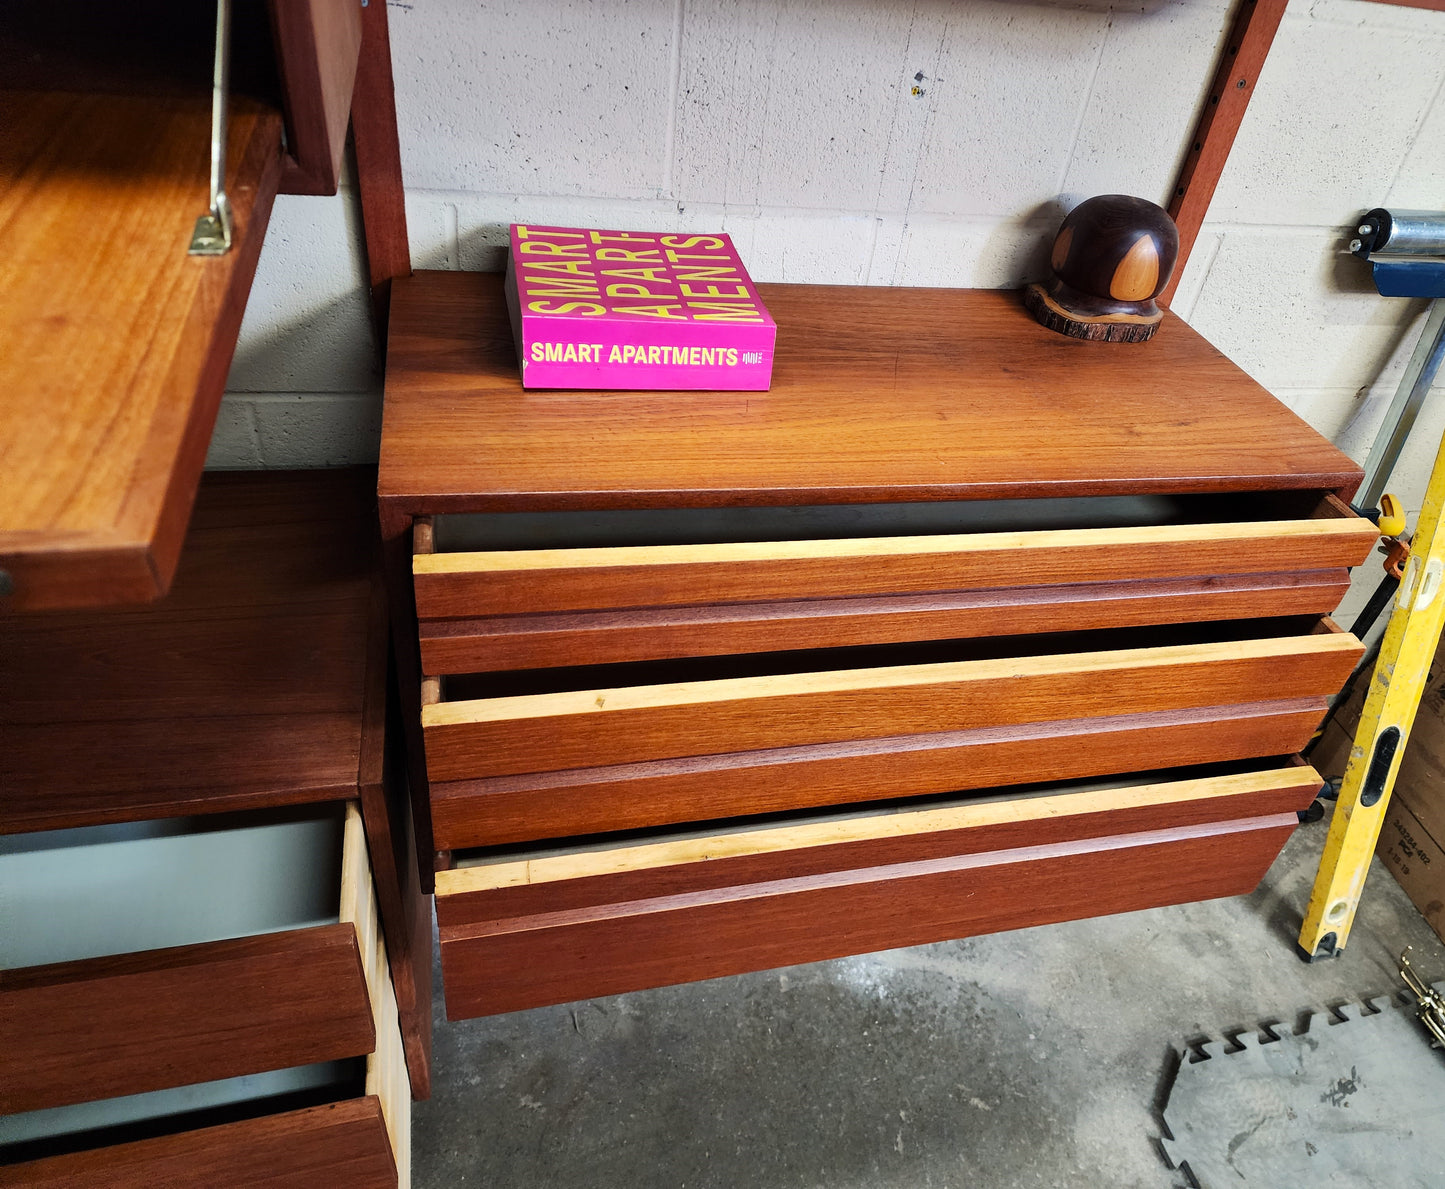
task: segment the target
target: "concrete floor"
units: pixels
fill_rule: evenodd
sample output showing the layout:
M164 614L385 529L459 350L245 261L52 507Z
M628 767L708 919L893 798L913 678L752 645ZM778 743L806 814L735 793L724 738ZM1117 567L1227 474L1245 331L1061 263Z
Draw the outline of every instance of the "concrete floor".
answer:
M923 1189L927 1187L1171 1187L1185 1184L1157 1150L1159 1102L1174 1068L1174 1045L1280 1021L1292 1026L1301 1012L1388 992L1397 987L1394 958L1410 943L1431 980L1445 975L1445 950L1386 871L1376 863L1346 955L1309 966L1294 957L1294 943L1327 827L1321 823L1302 827L1251 896L1044 927L458 1023L446 1023L438 995L434 1095L414 1112L414 1183L419 1189L531 1187Z

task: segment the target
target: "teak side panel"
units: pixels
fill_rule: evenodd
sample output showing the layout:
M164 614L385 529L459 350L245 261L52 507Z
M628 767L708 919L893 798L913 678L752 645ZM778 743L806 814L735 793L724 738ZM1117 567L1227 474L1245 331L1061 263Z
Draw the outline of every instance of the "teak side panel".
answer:
M1187 579L1156 579L905 595L637 609L587 613L534 614L420 621L418 628L423 671L435 675L730 654L992 636L1325 613L1337 606L1349 587L1345 569Z
M343 1185L350 1189L397 1189L398 1177L377 1098L362 1098L9 1166L0 1166L0 1186L24 1186L28 1189L74 1189L78 1186L104 1185L111 1189L246 1189L313 1189L325 1185Z
M526 856L438 872L438 921L441 928L823 873L1165 829L1296 811L1308 804L1323 784L1317 772L1303 764L1278 769L1112 788L1062 791L1002 800L988 799L941 807L795 820L757 829L719 830L652 842L619 843L611 848Z
M875 737L1010 725L1056 718L1059 706L1078 707L1087 717L1253 701L1263 689L1285 698L1327 694L1337 689L1363 650L1352 635L1332 634L1115 651L733 679L435 704L421 709L429 775L434 782Z
M1252 523L1126 527L783 542L418 554L413 560L418 615L421 619L872 595L1074 583L1105 583L1122 579L1194 577L1259 572L1262 555L1276 571L1356 566L1366 559L1379 533L1367 519L1353 517Z
M361 5L351 0L272 0L269 9L286 105L289 156L281 179L281 192L290 194L335 195L342 172L353 92L362 37Z
M1155 339L1123 350L1069 339L1035 324L1015 292L830 286L758 286L780 329L772 387L767 393L523 392L499 275L422 271L393 286L379 492L391 516L449 512L825 503L1316 488L1352 491L1362 477L1358 467L1178 318L1169 314Z
M0 1113L14 1113L362 1055L375 1048L375 1033L353 925L336 925L0 972Z
M361 11L362 37L352 102L352 131L356 160L357 188L361 207L368 269L379 340L385 345L391 279L411 272L387 10L385 4L365 4Z
M0 598L0 611L148 601L168 589L203 463L281 171L281 114L241 98L231 99L228 187L235 223L233 248L223 257L192 257L185 252L192 228L207 199L210 89L193 95L137 98L112 94L0 92L0 291L0 558L0 567L13 578L14 594Z
M449 1019L498 1013L885 949L1246 892L1254 887L1298 822L1294 812L1257 818L817 875L442 929L441 949Z
M625 765L432 784L431 807L438 848L455 850L760 814L1036 782L1073 780L1119 773L1296 753L1307 743L1327 708L1321 698L1085 719L1053 720L1016 726L682 758Z

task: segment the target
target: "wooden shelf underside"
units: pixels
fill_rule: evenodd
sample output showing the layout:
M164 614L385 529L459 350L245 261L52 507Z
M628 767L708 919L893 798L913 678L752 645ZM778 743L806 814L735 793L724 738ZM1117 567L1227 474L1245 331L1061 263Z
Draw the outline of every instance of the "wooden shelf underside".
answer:
M380 714L385 668L385 631L374 571L372 471L217 474L203 482L176 581L168 598L144 608L0 616L0 834L357 797L360 786L379 782Z

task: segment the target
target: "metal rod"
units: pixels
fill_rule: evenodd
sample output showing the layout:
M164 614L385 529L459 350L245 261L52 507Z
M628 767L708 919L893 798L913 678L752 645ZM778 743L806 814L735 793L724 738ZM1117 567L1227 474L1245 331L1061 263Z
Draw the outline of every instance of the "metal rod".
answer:
M210 187L208 212L197 219L189 249L191 255L220 255L229 250L232 240L232 213L225 187L226 160L228 143L228 107L231 0L217 0L215 57L214 61L210 158Z
M210 205L213 214L219 216L221 205L226 201L225 190L226 151L228 140L228 112L227 99L229 82L230 16L230 0L217 0L216 44L213 77L213 101L211 139Z
M1438 298L1433 301L1425 325L1377 436L1366 463L1366 478L1357 503L1362 508L1377 508L1394 467L1445 356L1445 299Z

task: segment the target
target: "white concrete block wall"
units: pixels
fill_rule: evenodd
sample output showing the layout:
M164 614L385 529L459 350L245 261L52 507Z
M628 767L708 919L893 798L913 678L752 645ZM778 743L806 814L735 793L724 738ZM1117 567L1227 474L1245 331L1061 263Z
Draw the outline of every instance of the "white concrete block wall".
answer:
M1230 16L1231 0L965 0L528 0L413 0L389 5L412 259L419 268L498 269L510 221L730 231L759 280L1008 287L1042 274L1051 235L1065 210L1092 193L1119 191L1166 200ZM1305 419L1362 459L1417 333L1423 304L1378 298L1361 263L1341 253L1345 230L1371 205L1445 209L1445 14L1355 0L1292 0L1174 307ZM366 308L353 194L278 200L212 448L212 466L323 466L375 458L381 386ZM1440 390L1400 470L1399 490L1414 509L1445 417Z
M1445 210L1445 14L1358 0L1319 0L1290 4L1216 193L1203 234L1176 297L1175 309L1287 405L1363 463L1420 331L1426 303L1378 296L1365 265L1345 250L1357 215L1372 206ZM1390 485L1402 497L1413 526L1445 421L1445 381L1440 378ZM1372 563L1355 572L1355 588L1338 613L1348 623L1381 576Z

